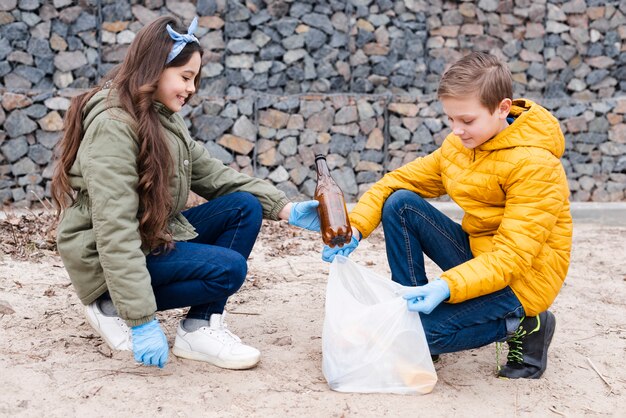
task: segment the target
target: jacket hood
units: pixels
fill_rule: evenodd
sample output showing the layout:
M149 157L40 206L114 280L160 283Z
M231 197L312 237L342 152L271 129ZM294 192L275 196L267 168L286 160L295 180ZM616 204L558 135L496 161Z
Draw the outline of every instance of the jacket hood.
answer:
M486 151L491 151L515 147L536 147L546 149L559 159L563 155L565 148L565 140L558 121L551 113L541 106L527 99L514 99L509 116L515 119L509 126L493 138L481 145L478 149Z
M86 104L83 110L83 129L86 130L96 117L105 112L109 112L110 116L125 122L132 126L135 124L134 118L125 111L121 106L116 89L105 88L96 93ZM168 118L174 113L158 102L154 102L154 106L158 113Z

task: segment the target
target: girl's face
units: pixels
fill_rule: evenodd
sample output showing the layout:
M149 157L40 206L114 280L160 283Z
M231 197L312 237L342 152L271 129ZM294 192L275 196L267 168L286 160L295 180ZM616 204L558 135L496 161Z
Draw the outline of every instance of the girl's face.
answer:
M201 57L199 52L194 52L188 62L182 66L176 67L168 67L161 74L156 91L154 95L154 100L160 102L173 112L178 112L186 102L187 98L191 96L195 91L195 86L194 81L197 74L199 73L201 65Z
M508 126L506 119L509 113L512 104L511 99L505 99L501 101L496 110L492 113L482 104L476 95L472 95L465 98L447 97L440 98L445 113L448 117L453 133L461 139L463 145L469 149L473 149L481 145L498 134Z

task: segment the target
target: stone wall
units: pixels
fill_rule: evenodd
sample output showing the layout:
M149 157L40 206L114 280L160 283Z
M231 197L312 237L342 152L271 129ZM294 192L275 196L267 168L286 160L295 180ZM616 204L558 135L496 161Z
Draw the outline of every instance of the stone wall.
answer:
M488 51L506 60L514 76L516 95L532 98L551 110L560 121L568 143L563 163L568 173L573 201L624 201L626 185L626 1L575 0L571 1L490 0L452 2L409 0L260 0L136 1L0 0L0 198L5 203L23 207L49 195L53 149L61 134L62 119L72 96L90 86L123 58L138 29L159 15L173 13L188 23L196 14L199 18L198 38L205 49L200 92L182 111L195 138L205 144L212 155L239 170L272 181L291 196L311 196L314 188L313 153L327 153L333 175L352 201L386 172L436 149L449 130L434 92L446 65L471 50Z

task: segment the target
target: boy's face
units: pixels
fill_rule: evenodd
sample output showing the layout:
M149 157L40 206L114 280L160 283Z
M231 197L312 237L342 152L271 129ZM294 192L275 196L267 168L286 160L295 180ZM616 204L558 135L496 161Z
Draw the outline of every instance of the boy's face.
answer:
M464 146L469 149L473 149L481 145L496 135L508 126L506 119L509 113L512 103L511 99L505 99L501 101L497 109L492 113L482 104L476 95L472 95L464 98L450 97L441 97L440 100L443 106L444 111L448 117L453 133L460 138Z
M195 86L194 81L196 76L200 70L201 62L201 57L199 52L194 52L186 64L178 67L167 67L161 74L156 91L153 98L164 105L170 110L174 112L178 112L186 102L189 97L195 92Z

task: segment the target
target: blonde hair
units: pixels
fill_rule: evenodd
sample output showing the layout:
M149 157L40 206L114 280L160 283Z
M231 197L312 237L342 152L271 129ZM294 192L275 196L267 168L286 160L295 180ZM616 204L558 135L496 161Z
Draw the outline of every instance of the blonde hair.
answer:
M487 53L477 52L472 52L453 64L443 75L439 85L437 93L439 98L446 97L466 97L473 94L477 94L480 101L490 112L494 112L503 99L512 98L513 92L511 73L507 66L496 57Z

